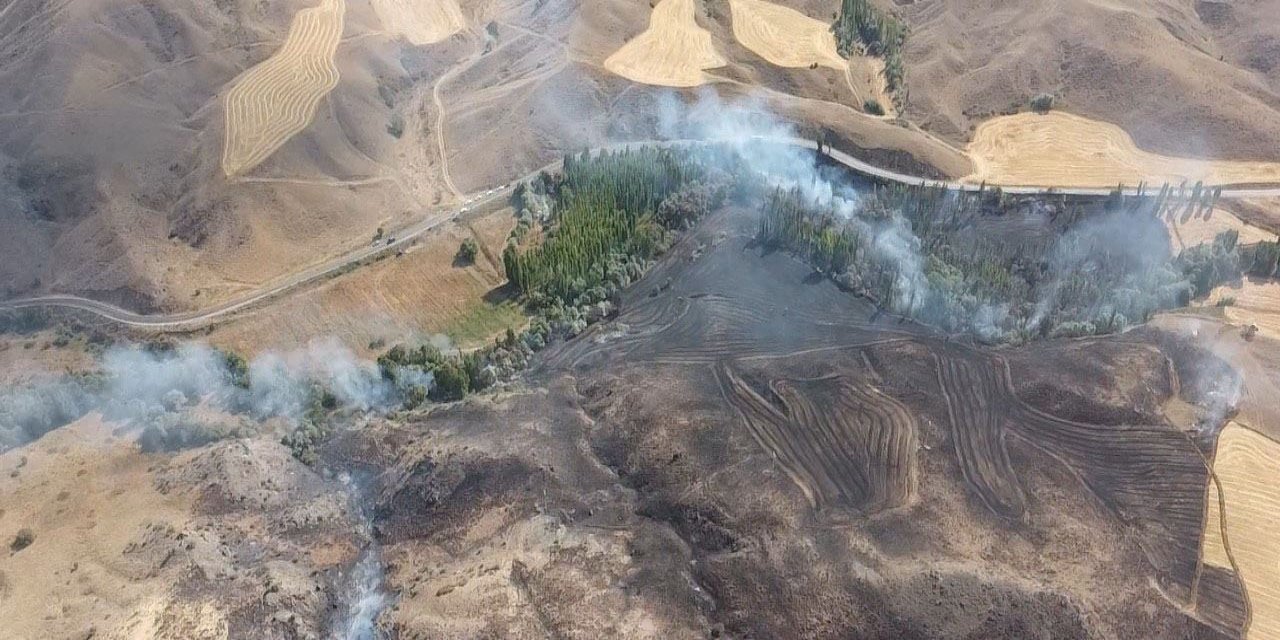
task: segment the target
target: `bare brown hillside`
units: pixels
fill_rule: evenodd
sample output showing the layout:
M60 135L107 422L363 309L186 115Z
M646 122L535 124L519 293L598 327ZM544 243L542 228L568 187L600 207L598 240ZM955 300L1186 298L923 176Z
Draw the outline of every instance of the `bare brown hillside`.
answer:
M899 3L894 9L909 22L911 30L906 51L910 97L909 118L936 133L958 142L969 138L977 124L994 115L1027 108L1028 99L1041 91L1056 95L1058 108L1119 125L1145 150L1172 155L1229 159L1275 160L1280 146L1280 20L1280 5L1272 0L1031 0L1017 3L992 0L924 0Z

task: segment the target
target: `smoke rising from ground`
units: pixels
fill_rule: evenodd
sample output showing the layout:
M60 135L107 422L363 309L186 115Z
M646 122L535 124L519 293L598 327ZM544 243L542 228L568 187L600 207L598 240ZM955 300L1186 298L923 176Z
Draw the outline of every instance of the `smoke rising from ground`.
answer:
M0 394L0 449L18 446L92 411L99 411L108 419L143 426L166 416L197 408L205 408L262 420L279 417L292 422L301 420L323 390L333 395L339 405L359 411L387 411L400 405L405 391L416 384L431 388L431 374L419 371L404 371L395 384L385 379L374 364L360 361L351 351L333 339L315 340L303 348L285 352L268 352L247 363L247 375L238 374L223 353L201 343L184 343L171 350L155 351L135 346L112 347L103 354L99 373L66 377L51 383L21 388Z

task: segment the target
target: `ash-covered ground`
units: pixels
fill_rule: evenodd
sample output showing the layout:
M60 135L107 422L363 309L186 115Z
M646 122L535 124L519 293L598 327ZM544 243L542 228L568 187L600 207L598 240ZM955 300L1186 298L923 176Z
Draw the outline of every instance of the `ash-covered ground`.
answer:
M548 351L514 389L344 433L323 450L324 463L362 471L389 597L377 625L389 637L1073 638L1078 637L1239 638L1246 611L1237 576L1199 561L1213 430L1173 414L1172 406L1213 421L1217 384L1231 384L1231 375L1203 375L1221 363L1173 333L1145 327L1108 337L1040 342L1024 347L985 347L883 313L783 253L770 253L753 243L755 215L728 208L703 221L622 297L619 315Z

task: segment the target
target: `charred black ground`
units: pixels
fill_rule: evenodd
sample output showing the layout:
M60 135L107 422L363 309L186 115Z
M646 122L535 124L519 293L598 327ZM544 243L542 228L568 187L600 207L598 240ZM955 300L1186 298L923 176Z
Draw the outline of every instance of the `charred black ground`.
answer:
M458 633L480 637L580 637L648 630L662 636L929 638L1122 637L1195 638L1240 637L1244 607L1237 577L1199 562L1207 472L1204 456L1213 438L1174 428L1161 409L1171 398L1206 404L1194 385L1177 384L1178 370L1200 370L1207 355L1153 328L1113 336L995 348L950 338L878 310L782 252L766 252L754 242L756 214L724 207L685 235L645 277L622 294L619 315L540 355L518 391L462 403L341 437L327 448L327 459L378 471L375 526L399 601L385 622L402 638Z

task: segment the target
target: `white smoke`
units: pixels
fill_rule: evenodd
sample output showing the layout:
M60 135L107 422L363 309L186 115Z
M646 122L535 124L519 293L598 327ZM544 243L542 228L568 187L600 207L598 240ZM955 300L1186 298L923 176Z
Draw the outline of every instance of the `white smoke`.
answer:
M103 353L98 374L68 377L48 384L31 386L0 393L0 449L20 445L96 409L110 420L139 424L198 405L259 419L282 418L297 423L313 405L320 390L329 391L341 406L354 410L380 412L396 408L403 401L403 392L415 384L430 389L432 382L430 372L402 371L395 384L383 378L376 364L359 360L352 351L333 339L321 339L297 350L265 352L248 363L248 379L239 382L231 373L224 354L202 343L185 343L169 351L153 351L135 345L114 347Z

